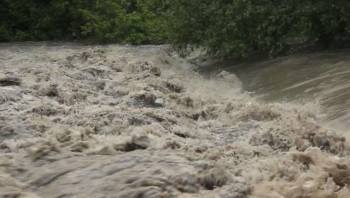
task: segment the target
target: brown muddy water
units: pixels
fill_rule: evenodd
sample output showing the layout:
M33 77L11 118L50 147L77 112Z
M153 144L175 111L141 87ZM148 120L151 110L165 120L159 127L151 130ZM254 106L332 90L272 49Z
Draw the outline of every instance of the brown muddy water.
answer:
M350 51L334 51L331 52L307 53L278 58L272 60L254 61L243 63L235 63L228 61L214 64L210 66L212 68L205 68L200 71L208 75L221 69L235 73L243 83L243 89L255 93L256 97L269 102L295 102L302 103L305 101L317 101L321 106L322 113L324 113L323 125L345 132L350 134Z
M343 131L326 128L322 121L322 106L312 101L300 103L290 102L266 102L247 92L241 90L242 83L234 74L226 73L208 79L190 69L192 65L168 50L168 46L139 46L135 47L111 45L103 46L85 46L66 43L26 43L0 44L0 198L87 198L164 198L173 197L194 198L198 197L225 198L350 198L350 152L349 141ZM237 70L237 75L242 79L244 87L262 94L270 92L270 97L283 99L287 96L309 93L330 94L326 91L318 91L324 86L329 86L324 80L332 81L331 75L344 78L346 70L322 70L319 75L312 72L311 82L288 83L283 87L287 73L291 79L301 78L306 73L289 68L283 72L278 69L277 62L275 68ZM316 82L322 85L316 90L301 91L303 87ZM271 80L256 75L266 72L274 76ZM298 67L303 71L302 62L302 58ZM247 79L252 79L252 84L247 85ZM346 66L339 61L339 68ZM273 84L278 79L279 83Z

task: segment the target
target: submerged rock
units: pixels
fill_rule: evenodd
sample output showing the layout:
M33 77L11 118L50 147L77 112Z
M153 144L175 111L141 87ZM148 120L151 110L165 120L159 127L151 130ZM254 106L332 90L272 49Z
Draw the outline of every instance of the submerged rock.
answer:
M155 103L155 105L159 107L163 107L164 105L164 99L162 98L157 98L154 103Z
M154 75L159 77L160 75L161 77L161 70L157 67L153 67L150 69L150 73Z
M5 74L0 73L0 86L20 86L21 84L21 79L18 77Z

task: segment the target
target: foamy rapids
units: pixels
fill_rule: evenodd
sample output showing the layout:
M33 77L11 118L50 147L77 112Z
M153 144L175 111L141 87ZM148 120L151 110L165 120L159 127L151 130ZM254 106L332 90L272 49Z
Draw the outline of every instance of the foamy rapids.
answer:
M240 82L234 75L226 72L209 80L192 71L188 62L170 51L167 46L84 46L69 44L20 43L20 44L0 44L0 197L43 198L84 197L113 197L124 198L155 197L164 198L168 197L273 198L348 198L350 179L349 143L342 135L323 127L317 121L320 107L315 103L298 104L286 103L263 103L240 89Z

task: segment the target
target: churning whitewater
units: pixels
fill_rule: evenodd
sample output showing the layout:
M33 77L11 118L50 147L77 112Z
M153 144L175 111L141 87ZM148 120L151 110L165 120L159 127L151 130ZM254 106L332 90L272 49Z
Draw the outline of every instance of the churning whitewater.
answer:
M0 48L0 196L25 198L102 197L134 198L143 197L165 197L278 198L284 197L293 198L349 198L350 171L349 148L348 140L340 133L324 128L319 122L319 106L315 103L298 104L286 103L265 103L240 90L241 84L235 75L225 72L209 80L191 70L191 65L164 46L146 46L132 47L111 45L107 46L81 46L70 44L48 45L30 43L26 44L2 44Z

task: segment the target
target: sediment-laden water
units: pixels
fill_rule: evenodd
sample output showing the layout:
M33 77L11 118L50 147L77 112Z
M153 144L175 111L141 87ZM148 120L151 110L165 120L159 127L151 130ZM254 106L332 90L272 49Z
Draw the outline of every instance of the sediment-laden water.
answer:
M249 72L236 72L244 87L234 74L222 73L209 80L191 70L187 62L169 51L166 46L84 46L65 44L18 43L20 44L1 44L0 52L0 197L7 197L143 197L192 197L269 198L292 197L349 197L350 172L349 143L342 131L326 128L321 121L322 108L312 100L301 104L290 102L262 102L243 90L259 90L246 82L252 74L258 83L259 78ZM300 90L303 84L285 86L279 90ZM265 89L278 89L271 83L266 85ZM323 76L314 74L312 83ZM341 70L328 75L342 76ZM275 91L282 99L288 95L284 94Z
M255 93L260 99L271 102L276 102L290 101L294 102L313 101L317 101L320 103L322 112L325 117L322 121L324 125L344 131L344 133L350 133L349 129L350 123L350 51L334 51L330 52L307 53L295 55L269 60L234 63L231 60L224 63L216 63L213 67L202 70L208 75L212 73L219 68L236 73L243 84L245 90Z

